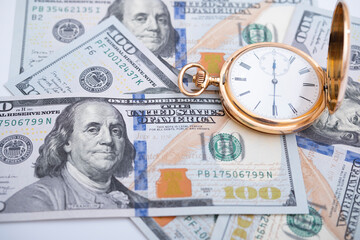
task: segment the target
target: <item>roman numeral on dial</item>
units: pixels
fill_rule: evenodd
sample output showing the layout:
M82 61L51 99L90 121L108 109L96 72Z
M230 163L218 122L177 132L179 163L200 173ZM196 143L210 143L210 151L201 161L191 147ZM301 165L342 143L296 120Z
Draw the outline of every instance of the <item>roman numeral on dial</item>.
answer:
M311 100L302 96L298 96L301 98L309 102L311 102Z
M297 111L291 103L288 104L291 109L295 115L297 112Z
M306 67L305 67L301 69L300 68L299 73L300 75L310 72L310 70Z
M239 96L243 96L250 93L250 89L249 91L246 91L240 94L239 95Z
M246 81L247 79L246 78L236 77L233 79L236 81Z
M290 64L292 64L296 58L293 56L292 55L289 59Z
M254 108L254 110L258 107L261 102L260 100Z
M248 70L252 69L250 68L252 67L243 62L242 63L241 61L240 66Z
M276 105L272 105L272 112L273 116L277 116L278 114L277 110L277 106Z

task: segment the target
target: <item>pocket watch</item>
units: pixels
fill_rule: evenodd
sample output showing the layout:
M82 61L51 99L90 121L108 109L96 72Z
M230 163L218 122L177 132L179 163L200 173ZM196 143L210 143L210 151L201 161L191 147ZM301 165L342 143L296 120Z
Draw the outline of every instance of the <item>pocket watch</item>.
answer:
M304 129L312 124L327 107L330 114L334 113L340 105L345 93L347 82L347 71L349 62L350 40L350 23L348 11L346 4L339 1L334 12L329 42L327 65L327 71L323 70L310 56L296 48L285 44L269 42L251 44L234 52L222 67L219 78L211 77L204 67L197 63L189 63L182 68L178 76L179 88L185 95L193 97L202 94L209 85L218 86L220 95L225 112L235 121L258 131L273 134L284 134L293 133ZM192 92L185 89L183 83L184 73L191 68L198 68L197 72L192 78L199 90Z

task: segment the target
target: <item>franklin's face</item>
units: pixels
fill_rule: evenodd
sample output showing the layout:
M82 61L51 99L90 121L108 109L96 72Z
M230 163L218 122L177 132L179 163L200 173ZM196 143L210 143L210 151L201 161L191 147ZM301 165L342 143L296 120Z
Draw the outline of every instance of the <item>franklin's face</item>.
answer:
M125 131L125 124L118 112L109 104L94 102L92 103L86 103L77 107L75 114L74 130L68 142L64 147L64 149L68 154L68 160L81 172L93 180L106 182L115 170L117 165L121 162L123 156L126 140L124 137Z
M170 35L170 28L169 24L170 18L166 10L166 6L162 2L158 0L125 0L123 7L124 11L122 23L139 39L143 42L146 47L152 51L155 55L159 55L167 43Z
M345 144L360 144L360 106L355 102L349 99L344 99L341 106L335 113L331 115L327 114L322 114L318 121L314 124L314 128L323 135L331 138L335 140L343 142Z

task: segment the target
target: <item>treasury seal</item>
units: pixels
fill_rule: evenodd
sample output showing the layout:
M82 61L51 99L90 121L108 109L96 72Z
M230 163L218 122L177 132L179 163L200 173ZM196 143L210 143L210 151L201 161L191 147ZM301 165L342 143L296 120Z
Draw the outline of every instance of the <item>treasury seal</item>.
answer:
M297 235L301 237L311 237L319 233L322 227L322 219L320 215L314 208L310 207L309 208L309 214L293 214L287 215L287 223L290 229Z
M242 153L243 149L242 145L238 139L232 135L225 133L220 133L211 138L210 142L209 143L209 149L211 153L214 158L223 161L233 161L237 159L240 155Z
M61 42L68 43L72 41L80 36L85 33L84 27L80 22L74 19L63 19L55 24L52 31L55 38L56 39Z
M360 46L354 45L351 46L351 51L350 66L350 70L360 70Z
M80 84L82 88L89 92L96 93L102 92L106 90L112 85L113 79L112 74L106 68L98 66L94 66L87 69L82 72L80 76Z
M0 161L4 163L13 165L14 164L18 164L28 159L32 152L33 148L33 146L31 140L25 136L21 135L12 135L5 138L0 141Z
M247 44L250 44L262 42L271 42L272 38L272 35L270 31L266 26L259 24L249 24L244 30L242 33L242 36L244 40Z

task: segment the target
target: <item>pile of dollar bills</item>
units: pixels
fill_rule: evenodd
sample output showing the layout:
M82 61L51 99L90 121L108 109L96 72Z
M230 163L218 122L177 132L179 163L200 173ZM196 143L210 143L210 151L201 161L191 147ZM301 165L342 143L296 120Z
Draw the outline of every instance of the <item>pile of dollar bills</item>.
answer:
M0 222L66 219L130 217L148 239L360 239L359 223L360 207L360 19L351 18L351 54L348 85L343 104L337 113L331 116L326 112L309 128L299 133L283 136L258 133L232 121L225 113L215 88L200 97L190 98L179 92L177 76L186 63L199 62L205 66L212 76L218 77L221 66L233 52L247 45L259 42L281 42L295 47L310 55L322 68L326 68L326 62L332 12L317 8L316 1L287 1L231 0L227 1L191 0L178 1L160 0L109 0L99 1L77 0L18 0L9 78L5 86L14 96L0 99ZM189 89L196 88L188 75L185 83Z

